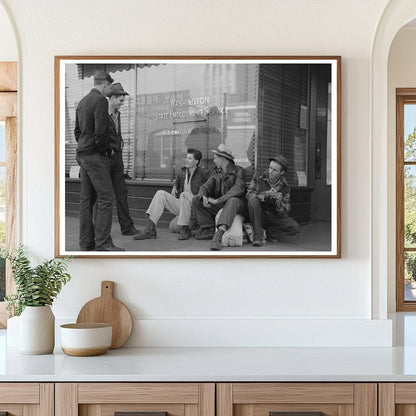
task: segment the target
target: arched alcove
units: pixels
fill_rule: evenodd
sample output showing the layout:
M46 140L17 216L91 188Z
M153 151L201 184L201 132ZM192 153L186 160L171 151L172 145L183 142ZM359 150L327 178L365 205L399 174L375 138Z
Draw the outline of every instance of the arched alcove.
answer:
M372 234L371 238L372 270L372 317L378 319L385 319L388 312L394 312L395 308L394 300L395 294L395 170L395 139L394 126L392 134L392 125L395 121L395 106L392 102L392 87L388 82L388 73L389 53L394 39L399 30L416 17L416 3L412 0L400 0L389 3L380 19L373 43L371 66L371 122L372 156L371 161L372 183L371 194L372 208Z

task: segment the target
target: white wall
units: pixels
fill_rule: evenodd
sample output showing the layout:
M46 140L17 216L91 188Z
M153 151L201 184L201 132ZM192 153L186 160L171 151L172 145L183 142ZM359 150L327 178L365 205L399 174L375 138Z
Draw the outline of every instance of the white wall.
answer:
M372 292L371 144L370 135L371 48L377 25L388 0L300 0L293 2L282 0L212 0L206 3L187 0L167 0L162 3L148 0L124 0L115 4L109 0L0 0L10 11L21 42L20 114L21 200L21 241L40 257L52 257L54 252L54 55L210 55L342 55L342 259L261 259L186 259L153 260L149 259L72 259L72 279L55 303L54 310L59 319L71 321L86 301L99 295L100 280L116 281L116 296L126 303L137 320L131 345L391 345L391 325L386 319L387 308L386 293L377 296L377 308L374 312Z
M0 6L0 61L18 61L18 53L16 39L13 29L11 21L8 16L5 9Z
M396 227L395 208L396 186L395 178L396 148L396 88L416 87L416 55L415 51L416 37L416 26L402 28L395 37L391 45L388 64L388 152L387 150L388 157L387 168L389 169L388 194L389 218L388 239L389 243L388 248L389 252L388 275L389 290L388 303L388 308L391 312L395 311L396 304L395 301L396 290L395 286L396 282L395 277L396 268L395 253L396 248L395 239Z

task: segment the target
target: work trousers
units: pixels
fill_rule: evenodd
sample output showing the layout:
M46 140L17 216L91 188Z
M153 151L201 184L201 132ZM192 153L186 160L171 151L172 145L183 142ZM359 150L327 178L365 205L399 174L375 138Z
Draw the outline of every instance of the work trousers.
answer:
M266 230L268 237L277 238L280 231L287 234L295 234L299 233L299 225L293 218L280 216L277 212L271 212L264 209L260 200L256 197L251 197L248 201L248 208L250 220L253 228L254 238L263 239L263 228Z
M179 198L174 197L172 194L162 190L157 190L146 213L154 224L157 224L165 209L166 209L178 217L177 225L182 226L189 225L191 214L191 202L193 197L192 193L182 192Z
M122 158L122 152L120 151L113 154L110 159L110 173L115 196L118 220L120 225L121 232L124 234L130 231L134 228L134 223L129 212L127 187L125 182L124 173L124 166Z
M215 205L208 207L203 206L203 200L194 196L192 204L196 221L200 228L213 228L216 226L225 225L227 230L230 228L236 215L239 214L246 218L247 216L247 209L245 201L239 198L233 197L227 200L225 204ZM222 207L223 209L216 224L215 223L215 216Z
M80 180L81 184L80 199L80 224L79 243L82 250L98 250L112 245L111 231L112 219L112 208L114 197L114 193L110 173L110 161L109 157L96 153L89 155L77 155L77 161L80 166ZM96 205L94 216L94 204Z

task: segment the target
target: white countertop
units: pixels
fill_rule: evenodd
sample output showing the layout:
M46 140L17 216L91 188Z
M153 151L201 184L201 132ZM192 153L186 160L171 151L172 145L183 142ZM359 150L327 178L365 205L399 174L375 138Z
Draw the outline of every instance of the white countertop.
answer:
M73 357L65 355L57 344L53 355L28 355L20 354L16 347L6 346L6 330L0 330L0 382L26 381L47 382L212 382L301 382L328 381L375 382L416 381L416 335L416 314L406 315L395 314L394 321L395 347L389 348L120 348L95 357Z
M95 357L74 357L68 356L58 349L51 355L22 355L15 349L7 348L0 360L0 381L79 382L99 381L152 382L191 382L290 381L416 381L416 348L407 348L398 347L394 348L120 348Z

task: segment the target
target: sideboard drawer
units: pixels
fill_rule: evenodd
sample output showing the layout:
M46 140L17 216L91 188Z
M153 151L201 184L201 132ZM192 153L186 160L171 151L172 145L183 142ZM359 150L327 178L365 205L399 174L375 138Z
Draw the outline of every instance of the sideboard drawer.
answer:
M21 416L32 415L53 416L54 414L54 386L50 383L0 383L0 415L4 414L10 416Z
M217 387L217 416L279 416L279 413L296 416L301 415L309 416L322 414L322 416L377 416L377 383L219 383Z
M56 411L55 416L87 416L91 415L112 416L118 413L137 413L141 416L156 416L164 414L171 416L215 416L215 383L57 383L55 387Z

